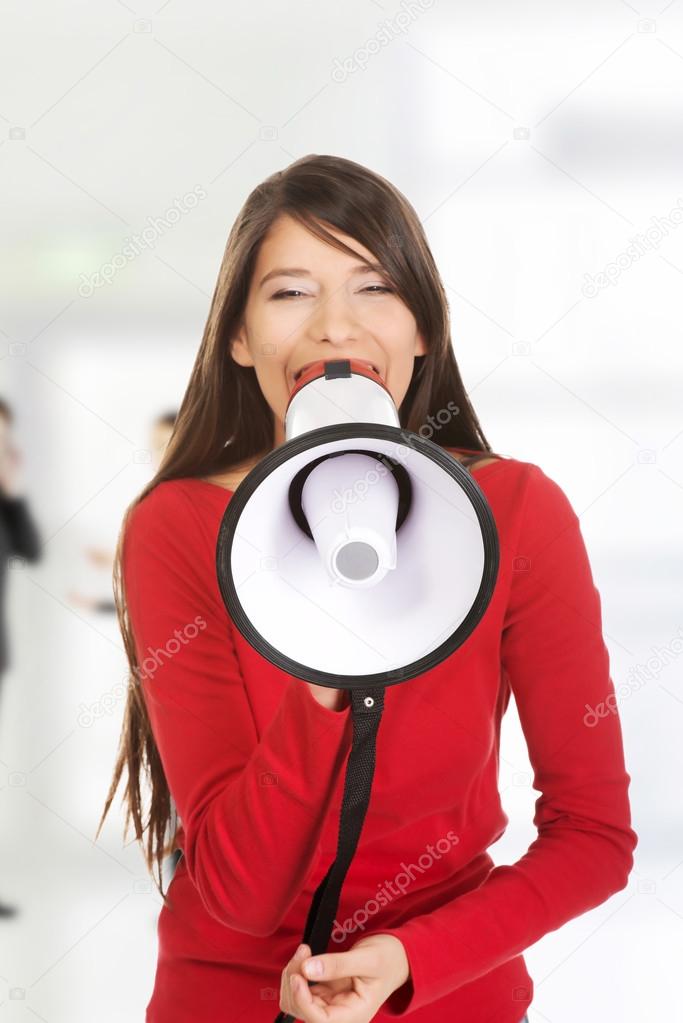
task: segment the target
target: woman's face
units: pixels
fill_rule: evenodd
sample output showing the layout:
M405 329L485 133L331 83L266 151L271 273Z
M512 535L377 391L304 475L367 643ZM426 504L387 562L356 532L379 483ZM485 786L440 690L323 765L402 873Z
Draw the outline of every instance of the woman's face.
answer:
M381 270L370 269L361 262L375 263L375 256L355 239L325 225L336 237L359 253L362 259L354 258L323 242L286 214L273 222L261 245L254 268L241 328L231 342L231 355L241 366L253 366L261 389L275 417L275 447L284 442L284 416L294 382L292 374L306 363L320 359L357 357L375 364L399 409L411 381L415 356L427 353L412 312L398 296Z

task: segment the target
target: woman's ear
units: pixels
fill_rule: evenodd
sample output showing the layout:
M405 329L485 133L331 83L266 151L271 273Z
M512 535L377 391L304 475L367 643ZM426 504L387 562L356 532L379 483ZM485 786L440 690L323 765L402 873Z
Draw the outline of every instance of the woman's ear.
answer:
M413 354L416 356L427 355L427 349L422 335L418 332L416 336L415 346Z
M242 366L249 367L254 365L254 361L251 354L246 340L241 330L229 343L229 354L235 362Z

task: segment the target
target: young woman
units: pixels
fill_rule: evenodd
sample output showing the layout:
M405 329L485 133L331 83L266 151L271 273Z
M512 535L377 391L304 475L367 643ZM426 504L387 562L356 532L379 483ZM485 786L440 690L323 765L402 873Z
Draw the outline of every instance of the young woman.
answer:
M544 935L625 887L638 837L632 829L620 725L616 712L597 718L586 710L608 703L614 692L601 627L601 608L576 515L562 489L535 464L492 453L465 391L453 353L446 296L421 226L412 206L391 183L350 160L316 155L300 159L253 189L231 230L197 359L161 467L124 516L114 575L116 599L131 675L121 746L101 825L126 767L126 833L131 817L164 900L158 923L159 959L147 1023L271 1023L279 1009L309 1023L364 1023L406 1016L418 1023L519 1023L532 1000L533 986L521 953ZM215 575L217 532L228 502L247 472L284 440L284 414L296 371L313 360L353 356L373 362L393 396L403 426L444 447L467 465L490 503L499 534L502 563L486 615L466 643L432 671L386 691L372 798L356 853L345 882L329 950L313 958L307 945L297 951L313 894L335 857L344 768L351 744L349 694L298 680L271 665L248 645L226 614ZM538 837L517 863L495 867L487 849L506 829L497 786L500 725L513 692L533 766ZM162 861L177 848L183 852L167 892L162 891ZM140 778L144 770L151 785L151 804L143 820ZM308 974L317 959L324 972Z

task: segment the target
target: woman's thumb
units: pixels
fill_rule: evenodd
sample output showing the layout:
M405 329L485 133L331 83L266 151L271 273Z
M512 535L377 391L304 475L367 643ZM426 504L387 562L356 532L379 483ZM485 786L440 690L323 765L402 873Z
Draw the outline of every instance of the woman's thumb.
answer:
M359 948L340 953L330 953L316 956L305 961L303 965L303 971L307 978L318 981L323 980L327 981L367 975L370 971L375 957L374 952L366 949Z

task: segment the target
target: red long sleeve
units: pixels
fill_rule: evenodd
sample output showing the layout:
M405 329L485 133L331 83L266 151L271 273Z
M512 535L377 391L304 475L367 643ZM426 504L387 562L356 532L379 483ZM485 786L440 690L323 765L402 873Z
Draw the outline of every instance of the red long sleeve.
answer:
M208 913L223 925L257 937L273 933L297 897L319 854L319 839L331 790L344 764L351 742L349 707L335 713L319 704L304 683L283 674L282 697L272 719L259 737L216 579L204 567L215 562L215 547L186 491L172 482L159 484L133 511L126 534L123 563L128 608L142 674L143 692L164 772L182 824L186 870Z
M494 514L502 555L492 600L478 626L462 646L433 669L403 684L386 687L370 806L344 886L328 951L345 951L367 934L392 933L404 943L412 976L376 1013L376 1023L405 1015L416 1023L519 1023L532 1000L534 986L521 953L553 929L599 904L625 886L638 837L632 829L620 724L616 713L595 719L586 714L614 693L602 631L601 610L577 516L561 488L534 464L506 457L472 472ZM160 483L134 510L126 533L123 564L128 609L142 670L141 684L168 785L181 821L181 856L158 919L159 957L146 1023L273 1023L282 971L302 937L313 894L335 857L345 769L352 738L350 708L333 713L316 702L306 684L275 667L252 648L229 618L218 589L215 560L218 532L231 492L202 480L187 478ZM514 693L534 773L537 837L525 855L512 865L495 866L488 851L508 824L497 787L501 719Z
M454 898L431 912L416 916L397 927L374 931L396 935L403 943L411 966L411 979L382 1007L387 1016L403 1017L493 970L569 920L596 906L626 886L638 837L630 827L629 776L625 769L620 723L616 712L597 719L589 712L614 693L601 626L601 601L592 576L578 518L561 488L538 467L530 463L516 550L506 545L501 557L512 560L512 582L499 646L503 675L515 698L534 774L534 788L539 791L534 819L539 835L516 864L495 866L480 887Z

